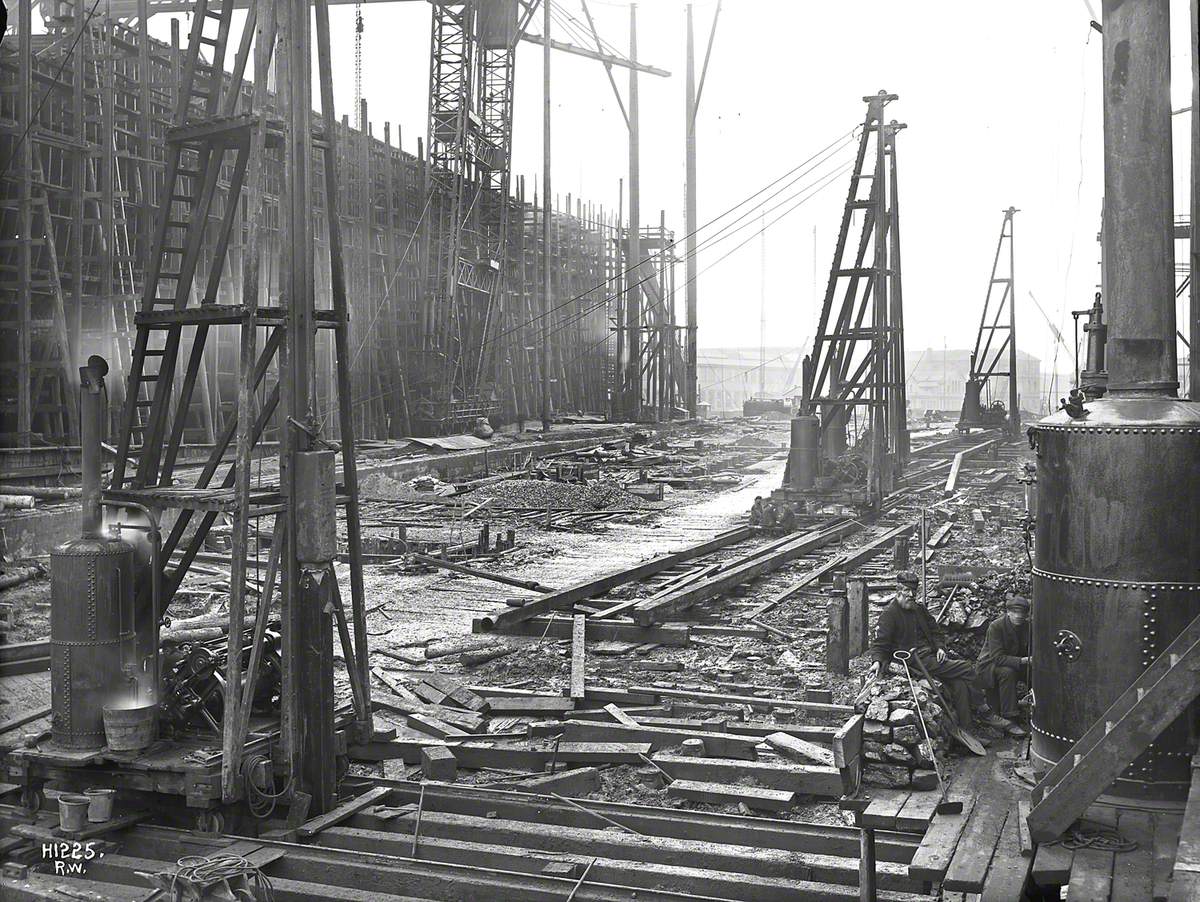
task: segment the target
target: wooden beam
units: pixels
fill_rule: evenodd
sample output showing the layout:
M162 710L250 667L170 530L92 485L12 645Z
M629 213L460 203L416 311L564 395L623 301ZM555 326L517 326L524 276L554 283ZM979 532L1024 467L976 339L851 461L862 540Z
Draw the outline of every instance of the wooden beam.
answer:
M481 632L524 621L552 610L568 610L577 602L598 596L616 587L653 575L685 561L702 556L749 538L755 534L756 530L748 526L730 530L684 549L657 557L632 567L606 574L533 600L516 609L504 608L478 619L475 631Z
M572 621L572 648L570 685L569 694L572 699L582 699L585 694L586 673L585 668L585 657L586 651L585 644L586 616L582 614L575 614Z

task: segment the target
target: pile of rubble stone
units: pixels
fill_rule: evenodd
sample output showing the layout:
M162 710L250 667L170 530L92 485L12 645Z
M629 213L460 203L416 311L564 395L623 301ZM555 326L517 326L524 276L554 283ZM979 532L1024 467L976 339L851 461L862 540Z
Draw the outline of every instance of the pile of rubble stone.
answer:
M867 782L894 788L911 787L922 789L934 788L938 785L933 756L945 754L946 741L942 727L945 715L928 683L924 679L913 681L917 691L915 703L905 676L895 676L875 682L856 706L856 710L864 715L863 746L864 778ZM930 742L926 742L917 708L923 716Z

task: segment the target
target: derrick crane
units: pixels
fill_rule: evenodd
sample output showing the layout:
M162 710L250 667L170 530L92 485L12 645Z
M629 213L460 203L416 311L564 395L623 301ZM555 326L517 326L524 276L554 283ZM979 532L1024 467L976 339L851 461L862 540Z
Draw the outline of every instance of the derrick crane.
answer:
M974 348L970 357L970 370L965 388L964 399L957 428L965 432L973 428L1007 428L1016 435L1020 428L1015 331L1015 293L1014 220L1017 209L1010 207L1005 210ZM984 408L982 398L992 376L1008 378L1008 408L999 399ZM1007 356L1007 370L1000 367Z
M868 104L829 278L811 354L805 358L802 371L802 397L792 427L792 449L783 491L847 493L857 502L875 506L891 490L906 461L908 450L906 410L896 151L896 136L906 125L883 120L884 108L898 96L882 92L862 99ZM849 245L858 213L862 214L856 248Z
M537 7L536 0L469 0L459 3L433 3L428 136L429 170L432 195L432 254L429 291L422 323L422 360L413 387L417 393L419 429L443 433L490 411L485 396L490 381L491 359L488 336L493 327L502 284L510 204L512 112L515 47Z

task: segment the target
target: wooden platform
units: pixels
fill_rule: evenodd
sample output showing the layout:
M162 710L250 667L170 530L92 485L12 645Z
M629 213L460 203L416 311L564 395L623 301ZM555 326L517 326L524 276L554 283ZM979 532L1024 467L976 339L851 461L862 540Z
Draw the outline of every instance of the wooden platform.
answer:
M1137 847L1117 852L1102 845L1076 848L1071 841L1033 846L1025 824L1030 790L1004 774L1011 762L993 756L960 760L947 794L948 800L963 802L962 814L934 816L908 868L910 878L941 883L945 894L960 893L989 902L1018 900L1027 881L1054 899L1061 888L1068 888L1068 899L1092 902L1127 902L1131 900L1174 902L1197 899L1200 874L1200 791L1194 793L1196 804L1189 809L1193 827L1180 839L1186 815L1095 806L1087 812L1087 827L1095 831L1114 830Z

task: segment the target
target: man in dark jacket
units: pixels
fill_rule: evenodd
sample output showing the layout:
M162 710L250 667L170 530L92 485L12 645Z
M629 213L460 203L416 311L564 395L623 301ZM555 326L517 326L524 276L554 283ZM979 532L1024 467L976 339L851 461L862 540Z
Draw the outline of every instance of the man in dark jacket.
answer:
M879 615L870 653L874 661L869 672L873 677L881 671L886 675L896 650L914 651L931 676L941 682L954 708L960 726L967 730L972 726L971 686L976 674L972 663L948 655L943 645L940 628L918 599L919 578L913 571L902 571L897 576L897 596Z
M1017 681L1029 682L1030 644L1030 633L1027 621L1030 605L1026 598L1014 595L1007 600L1005 613L991 622L977 663L978 687L984 691L994 714L986 722L1019 738L1028 734L1016 721L1022 716L1017 703Z

